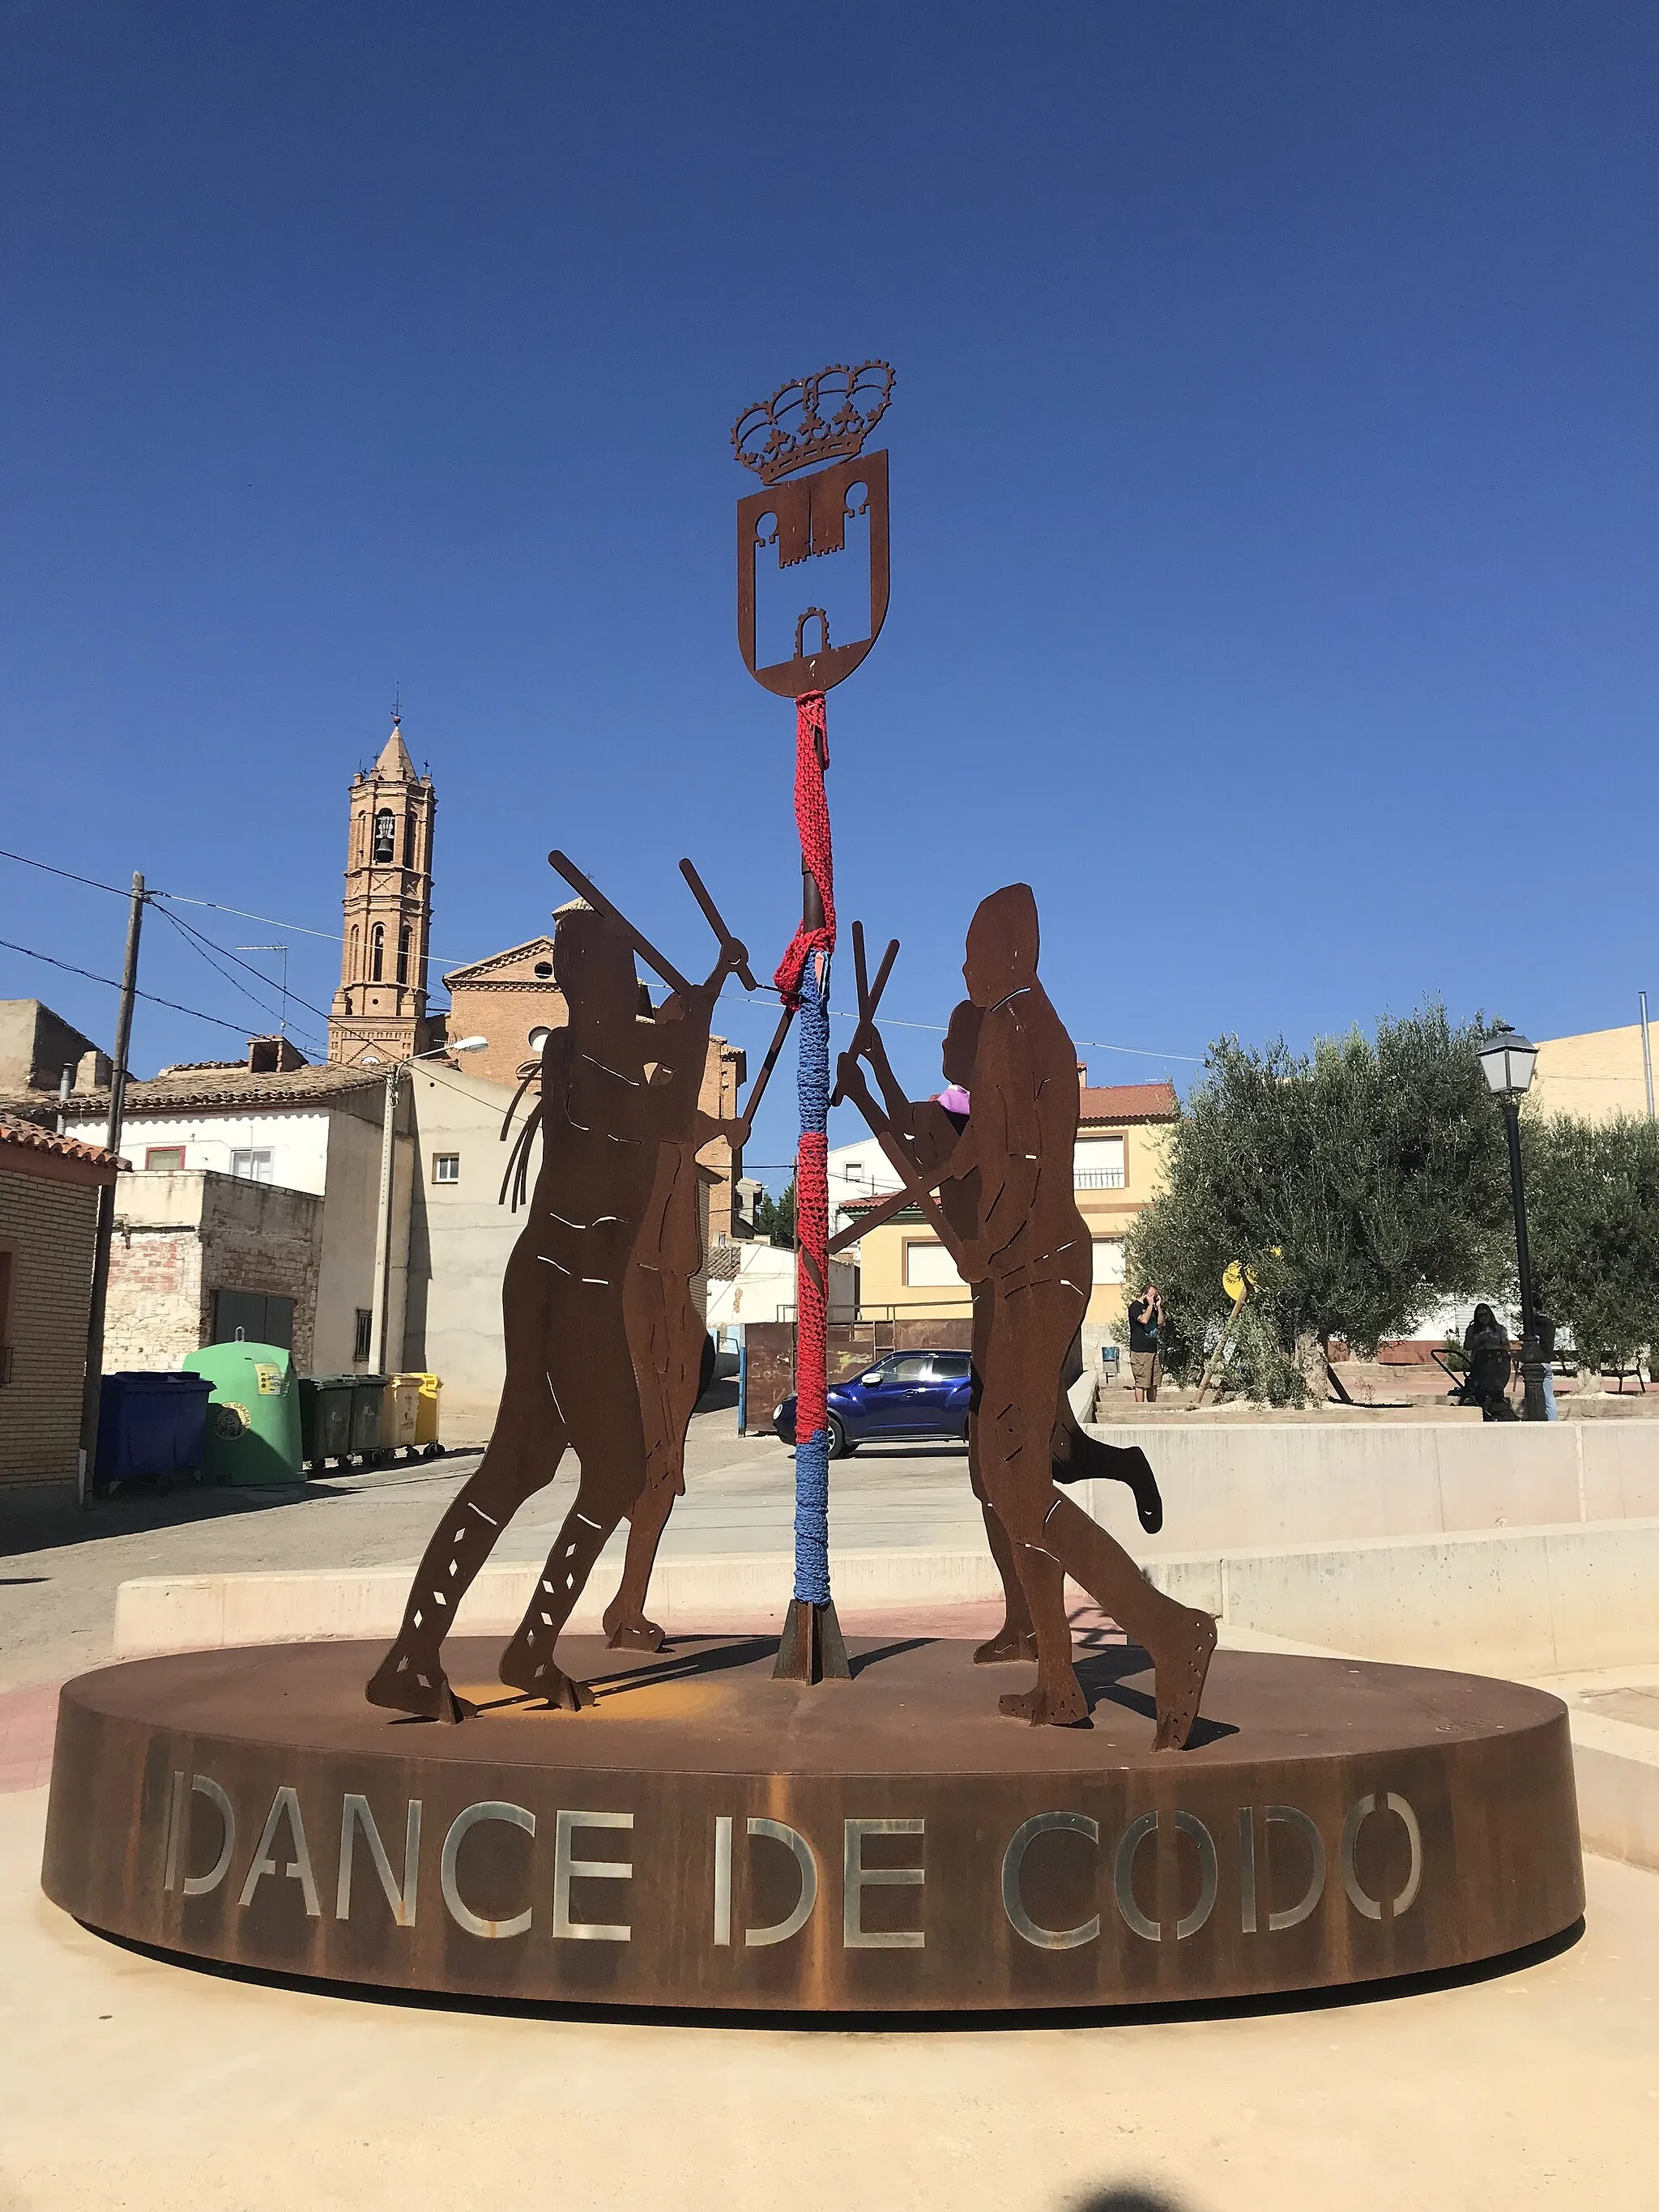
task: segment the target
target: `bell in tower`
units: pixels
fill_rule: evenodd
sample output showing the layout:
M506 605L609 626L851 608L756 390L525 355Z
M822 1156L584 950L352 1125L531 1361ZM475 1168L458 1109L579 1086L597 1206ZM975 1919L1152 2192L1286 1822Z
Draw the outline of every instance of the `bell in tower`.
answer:
M400 712L394 708L392 732L371 771L359 773L350 787L341 978L331 1010L329 1060L337 1064L368 1065L428 1050L434 1030L426 1013L435 793L429 775L417 775L402 737Z

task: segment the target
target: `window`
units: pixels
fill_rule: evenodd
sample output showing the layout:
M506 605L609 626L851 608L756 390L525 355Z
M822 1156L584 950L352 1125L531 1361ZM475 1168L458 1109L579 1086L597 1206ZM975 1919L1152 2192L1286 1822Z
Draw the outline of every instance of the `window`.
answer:
M371 980L378 982L383 979L385 945L385 925L376 923L371 933Z
M354 925L349 932L349 947L348 975L349 980L356 981L360 977L359 955L360 933L357 926Z
M904 1243L904 1281L907 1286L925 1287L962 1287L962 1279L948 1251L937 1239L912 1239Z
M179 1172L185 1169L185 1147L179 1146L146 1147L143 1165L148 1171L164 1172Z
M268 1183L273 1180L273 1152L270 1147L234 1149L231 1155L231 1174L237 1178Z
M293 1297L253 1291L222 1289L214 1292L214 1343L243 1340L292 1349L294 1305Z
M372 1310L357 1309L355 1314L355 1324L353 1357L354 1362L365 1362L370 1358L373 1316Z
M912 1354L892 1358L883 1364L884 1379L889 1382L915 1383L928 1379L931 1363L929 1354Z
M396 825L394 817L390 810L382 810L374 816L373 859L377 863L392 863L396 858L395 838Z
M434 1184L458 1184L459 1180L459 1155L455 1153L437 1152L433 1155L432 1170L432 1180Z
M1121 1285L1125 1279L1125 1242L1121 1237L1093 1239L1093 1280L1097 1285Z
M972 1370L970 1355L967 1353L937 1352L933 1355L932 1370L934 1378L942 1381L959 1381L968 1377Z
M1075 1146L1073 1184L1076 1188L1121 1188L1126 1185L1125 1140L1121 1134L1098 1138L1079 1138Z
M12 1378L12 1352L9 1325L13 1266L13 1255L10 1249L0 1249L0 1387L9 1384Z
M404 824L403 865L406 867L412 867L414 864L415 823L413 813L405 814Z
M400 928L398 935L396 979L400 987L409 982L409 958L411 932L406 925Z

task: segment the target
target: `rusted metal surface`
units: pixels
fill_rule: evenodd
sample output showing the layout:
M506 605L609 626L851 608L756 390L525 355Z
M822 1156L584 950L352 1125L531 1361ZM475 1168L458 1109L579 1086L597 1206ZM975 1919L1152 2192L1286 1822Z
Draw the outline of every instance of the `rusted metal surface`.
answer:
M985 1661L1023 1656L1035 1645L1039 1675L1035 1687L1003 1697L1002 1711L1036 1724L1069 1726L1083 1716L1085 1699L1073 1668L1063 1592L1068 1574L1152 1655L1158 1685L1155 1746L1183 1748L1196 1721L1216 1636L1213 1620L1152 1589L1120 1545L1054 1486L1056 1462L1068 1480L1084 1472L1081 1432L1058 1412L1065 1364L1087 1305L1092 1279L1092 1243L1073 1195L1073 1165L1078 1112L1075 1048L1038 977L1039 928L1030 887L1015 884L981 900L969 927L963 969L969 995L951 1014L944 1051L946 1079L970 1093L966 1120L904 1097L883 1048L864 969L861 931L856 938L860 1022L837 1068L836 1090L859 1107L902 1179L925 1207L974 1297L972 1476L1008 1599L1005 1629L978 1654ZM1111 1469L1130 1478L1144 1518L1163 1516L1149 1466ZM884 1095L877 1101L863 1070L867 1061Z
M608 1653L596 1639L570 1639L568 1662L598 1695L578 1725L498 1687L494 1643L457 1638L450 1657L458 1689L482 1709L465 1729L389 1726L360 1696L368 1647L344 1642L179 1655L85 1674L63 1690L42 1880L50 1898L94 1928L187 1955L348 1984L562 2002L823 2012L1137 2005L1316 1989L1468 1965L1561 1934L1582 1915L1583 1890L1566 1712L1556 1699L1526 1687L1424 1670L1224 1652L1189 1754L1172 1762L1146 1747L1153 1688L1144 1652L1102 1644L1080 1659L1090 1727L1011 1730L988 1711L964 1644L854 1640L854 1686L812 1689L771 1680L772 1638L689 1639L656 1656Z
M791 698L833 688L861 663L879 634L888 607L890 582L887 453L862 453L863 441L887 406L894 376L887 364L872 361L855 368L833 368L783 386L771 398L745 410L732 429L737 458L760 475L766 488L739 501L738 511L738 629L744 662L759 683L777 696ZM774 556L780 572L846 550L846 523L867 516L869 526L869 611L866 635L838 642L830 637L828 617L812 600L811 574L804 568L791 658L757 665L756 574L757 561ZM817 470L808 477L793 476L805 467Z
M720 939L719 958L703 982L690 983L560 854L552 861L582 890L591 909L561 914L555 933L554 971L570 1012L568 1025L550 1031L543 1051L538 1109L542 1157L526 1226L509 1259L502 1287L506 1375L496 1421L483 1459L444 1515L417 1569L398 1636L368 1685L369 1702L403 1714L450 1721L467 1715L447 1680L441 1652L458 1603L519 1506L554 1478L568 1444L580 1460L580 1483L522 1623L499 1660L501 1680L573 1712L591 1700L584 1685L558 1664L556 1644L604 1546L622 1517L630 1516L629 1566L607 1625L617 1636L648 1645L661 1639L641 1610L657 1540L683 1479L684 1431L697 1394L704 1333L689 1287L702 1261L697 1221L696 1152L716 1134L743 1135L698 1110L712 1013L726 977L747 967L746 950L726 927L693 871L687 876ZM633 964L636 951L671 981L670 996L644 1021Z

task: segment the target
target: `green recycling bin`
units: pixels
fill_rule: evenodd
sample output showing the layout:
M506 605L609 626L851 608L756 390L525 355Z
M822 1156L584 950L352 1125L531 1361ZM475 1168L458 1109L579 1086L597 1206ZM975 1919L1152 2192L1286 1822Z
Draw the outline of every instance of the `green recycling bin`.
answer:
M208 1346L189 1355L181 1364L185 1371L203 1375L212 1385L203 1470L204 1481L237 1486L291 1484L303 1478L303 1460L300 1399L289 1350L278 1346L237 1341Z
M343 1467L349 1462L354 1374L299 1378L303 1455L307 1467L314 1472L322 1471L331 1460Z

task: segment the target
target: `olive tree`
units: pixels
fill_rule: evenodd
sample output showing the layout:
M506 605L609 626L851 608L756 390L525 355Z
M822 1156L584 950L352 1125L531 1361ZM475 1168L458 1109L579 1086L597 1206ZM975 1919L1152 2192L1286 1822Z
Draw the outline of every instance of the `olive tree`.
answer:
M1538 1303L1558 1324L1570 1325L1577 1354L1593 1374L1604 1367L1629 1368L1639 1349L1659 1343L1659 1124L1625 1116L1595 1125L1573 1117L1528 1117L1522 1121L1529 1234Z
M1231 1260L1248 1265L1256 1280L1240 1320L1230 1376L1252 1395L1280 1404L1324 1395L1325 1356L1333 1336L1370 1354L1382 1337L1406 1334L1435 1303L1490 1291L1513 1267L1504 1241L1510 1214L1503 1130L1475 1059L1485 1024L1454 1026L1437 1004L1401 1020L1382 1019L1372 1040L1356 1031L1296 1055L1280 1042L1258 1051L1230 1036L1213 1044L1171 1139L1165 1188L1140 1216L1128 1238L1126 1269L1133 1285L1156 1280L1165 1303L1164 1358L1176 1376L1194 1374L1231 1309L1220 1278Z

